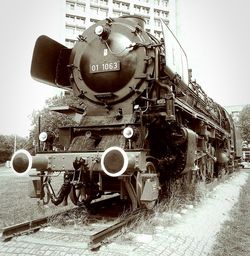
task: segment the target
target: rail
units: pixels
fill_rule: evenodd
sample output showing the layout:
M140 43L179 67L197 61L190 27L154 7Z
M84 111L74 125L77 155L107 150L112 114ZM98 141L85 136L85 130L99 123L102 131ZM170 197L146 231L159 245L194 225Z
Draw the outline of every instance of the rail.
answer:
M93 250L100 247L103 241L104 240L113 235L118 233L122 228L127 227L134 221L138 219L138 214L144 214L142 213L146 212L141 209L137 209L129 213L129 215L125 218L112 225L109 227L102 229L104 230L99 231L94 234L91 235L90 238L89 246L91 250Z
M2 230L2 237L3 241L7 241L11 239L12 237L30 232L34 232L40 229L40 228L48 225L48 219L49 218L45 217L43 218L21 223L7 227Z
M102 246L103 242L110 242L107 239L118 234L120 230L121 230L125 227L129 227L129 225L137 220L139 216L148 211L140 209L129 212L124 216L119 218L112 217L106 216L108 221L110 219L110 225L100 230L100 226L96 226L96 231L89 235L87 241L87 245L90 250L95 250ZM79 210L80 206L72 209L56 214L52 216L41 218L30 221L25 222L15 225L7 227L2 230L2 240L6 242L16 236L20 236L26 234L30 234L37 231L42 228L50 225L49 221L50 217L55 217L64 214L68 214L70 211ZM99 222L101 217L102 221L104 217L97 214L90 214L88 217L88 223L90 221ZM99 206L103 204L103 202L96 202L101 204Z
M14 237L15 236L22 235L27 233L31 233L39 230L40 228L48 226L50 218L60 216L67 213L75 211L80 209L79 207L75 207L69 210L63 211L53 215L40 218L39 218L25 222L16 224L11 226L6 227L2 229L2 239L3 241L7 241Z

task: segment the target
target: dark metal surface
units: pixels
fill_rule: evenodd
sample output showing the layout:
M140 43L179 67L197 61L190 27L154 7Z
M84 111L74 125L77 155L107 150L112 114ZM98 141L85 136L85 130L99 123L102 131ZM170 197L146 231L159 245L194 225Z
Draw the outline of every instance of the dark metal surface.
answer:
M41 36L37 39L33 54L31 68L31 76L35 79L41 82L46 83L50 85L58 87L65 86L69 86L69 79L66 70L66 63L68 63L69 55L71 51L61 44L50 38L46 36ZM59 73L63 74L59 79ZM67 54L64 52L68 50Z

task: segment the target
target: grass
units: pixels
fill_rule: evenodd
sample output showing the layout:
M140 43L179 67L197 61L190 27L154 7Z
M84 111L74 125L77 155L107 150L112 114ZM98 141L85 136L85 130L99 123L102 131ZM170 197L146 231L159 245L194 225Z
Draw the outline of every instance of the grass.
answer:
M153 215L146 215L144 214L138 215L137 220L132 226L127 227L120 236L115 241L119 243L133 243L133 240L136 234L154 235L157 231L157 229L165 229L179 222L183 214L197 205L206 197L209 197L209 192L215 187L226 179L226 177L220 180L215 179L212 183L208 184L204 182L199 182L190 186L186 183L180 180L178 180L170 185L168 195L160 202L159 202L153 210ZM239 221L246 229L243 236L239 233L235 233L234 229L240 225L236 223L234 228L230 231L234 235L231 239L234 241L234 245L236 249L240 247L238 241L241 240L244 247L241 254L231 254L228 252L232 249L226 244L222 244L217 254L212 254L212 256L243 256L250 255L249 251L250 249L250 208L248 207L250 204L250 187L248 187L248 201L244 203L246 208L241 211L245 213L248 212L248 216L243 217L239 216L238 222ZM228 236L228 231L225 231L224 238L226 241ZM246 197L246 191L242 191L242 196ZM244 226L244 222L247 222L248 217L248 224ZM248 243L245 242L248 238ZM228 242L232 244L230 240ZM248 253L245 254L246 250Z
M88 214L87 210L80 209L75 209L72 211L66 213L68 214L56 215L58 216L53 215L49 218L49 222L51 226L64 229L63 228L66 226L74 226L75 230L83 224L87 225L89 221L88 218Z
M226 221L223 226L221 231L218 236L217 241L212 254L214 256L245 256L250 255L250 185L249 187L250 182L250 178L249 176L247 183L242 189L238 203L236 205L232 211L230 220Z
M165 228L173 225L178 222L182 214L188 209L199 203L203 199L207 193L207 189L204 182L199 182L191 186L181 180L177 180L169 185L169 191L165 198L158 203L155 207L151 213L153 214L138 213L135 221L127 227L123 229L120 235L116 241L124 243L125 240L128 243L132 241L134 237L134 234L142 234L151 235L155 234L157 227L161 227Z
M0 202L0 229L4 227L27 221L36 218L52 215L63 210L63 209L73 207L69 205L68 207L62 206L57 207L50 203L47 207L43 205L36 199L29 197L30 186L32 185L29 176L17 176L14 174L12 174L10 169L4 167L0 167L0 195L1 193Z
M178 222L180 217L184 210L192 207L201 201L207 194L208 190L204 182L200 182L192 186L187 186L179 180L170 185L168 194L162 201L157 204L153 211L153 215L141 213L138 213L136 222L134 222L128 227L122 230L119 237L115 239L123 243L132 241L134 237L133 234L147 234L152 235L156 232L156 228L160 226L165 227L170 226ZM66 206L61 206L57 207L50 203L47 207L38 203L37 199L33 199L28 196L29 193L30 177L19 177L10 173L10 169L4 167L0 167L0 224L0 229L7 226L30 220L34 218L42 217L54 214L64 210ZM223 228L217 240L218 241L211 256L243 256L250 255L250 186L245 184L241 193L239 202L232 212L232 218L224 224ZM62 227L70 224L77 227L86 222L87 214L76 211L67 216L51 217L50 221L53 226ZM126 218L126 213L120 218ZM72 208L71 204L66 208ZM250 184L250 176L248 183Z
M0 191L1 195L0 202L0 228L37 218L55 214L56 213L62 211L66 208L72 208L73 205L69 202L69 206L55 206L51 203L45 206L41 204L38 200L29 197L29 192L31 184L31 179L27 176L22 176L20 177L10 173L10 174L5 172L11 172L11 170L4 167L0 167ZM178 221L178 214L182 212L187 207L192 207L206 195L207 191L206 185L204 183L200 182L192 186L190 186L181 180L177 180L177 181L169 185L169 191L166 197L159 203L158 203L154 209L154 215L157 217L152 219L152 215L138 214L136 223L133 223L133 227L137 227L135 232L153 233L156 226L162 225L166 227L175 223ZM72 213L68 218L62 217L51 217L50 222L56 226L63 226L71 221L75 225L80 224L85 221L84 219L86 215L82 213L80 217L78 212ZM62 176L57 178L57 183L60 184L62 180ZM1 175L1 171L2 171L7 174Z

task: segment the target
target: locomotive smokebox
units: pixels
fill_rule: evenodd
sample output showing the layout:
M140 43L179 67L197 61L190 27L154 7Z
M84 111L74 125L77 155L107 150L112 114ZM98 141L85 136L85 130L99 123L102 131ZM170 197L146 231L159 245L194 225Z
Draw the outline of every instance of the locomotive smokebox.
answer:
M14 172L18 174L25 174L29 172L31 168L44 169L46 169L48 166L48 161L47 157L43 156L31 156L29 152L25 150L21 149L21 150L16 151L12 157L11 162L11 167Z
M103 171L109 176L113 177L117 177L123 174L128 170L130 170L134 169L135 165L135 157L131 154L127 154L122 148L113 146L107 149L103 154L101 160L101 166Z

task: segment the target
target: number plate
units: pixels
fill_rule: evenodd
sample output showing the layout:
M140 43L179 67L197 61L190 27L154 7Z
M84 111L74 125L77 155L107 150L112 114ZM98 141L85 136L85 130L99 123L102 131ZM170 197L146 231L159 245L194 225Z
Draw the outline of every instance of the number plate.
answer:
M120 70L120 61L112 61L114 62L109 62L98 64L90 64L90 73L96 73L105 72L116 71Z

